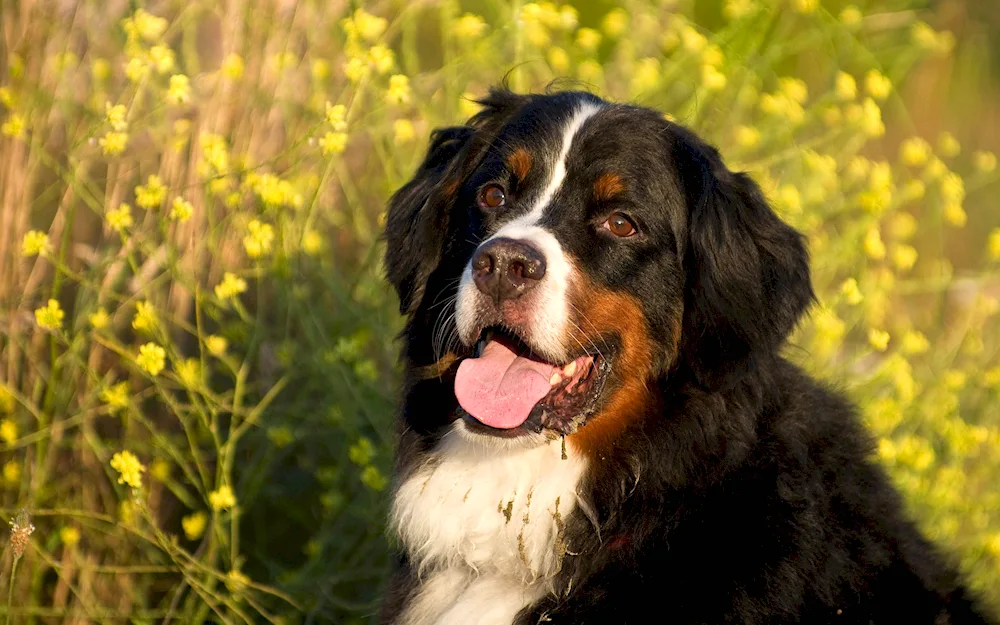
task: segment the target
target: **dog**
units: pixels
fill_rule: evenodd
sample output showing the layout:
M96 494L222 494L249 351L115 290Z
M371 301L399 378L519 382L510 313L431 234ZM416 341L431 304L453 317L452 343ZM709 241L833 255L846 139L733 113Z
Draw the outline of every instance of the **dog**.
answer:
M689 623L992 624L951 566L905 516L899 496L872 457L873 445L846 398L810 378L778 353L814 298L804 238L775 214L750 176L728 170L717 150L658 112L576 91L516 94L503 87L492 90L466 125L436 130L419 170L389 201L385 230L385 274L397 293L406 322L401 336L403 376L390 526L399 554L382 603L380 621L399 625Z

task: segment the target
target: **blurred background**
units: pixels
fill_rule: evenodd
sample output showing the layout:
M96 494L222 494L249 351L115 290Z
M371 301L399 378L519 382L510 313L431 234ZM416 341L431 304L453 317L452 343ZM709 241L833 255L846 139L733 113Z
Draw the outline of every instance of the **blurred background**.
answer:
M390 478L399 319L396 298L382 278L380 233L387 198L419 164L432 128L459 123L476 111L475 99L506 76L514 89L541 91L554 79L613 99L653 106L720 146L731 168L751 171L782 216L808 235L819 302L793 338L787 356L851 394L878 443L877 457L906 496L908 509L992 604L1000 609L1000 173L1000 3L975 0L682 0L595 2L190 0L3 0L0 11L0 517L10 523L0 559L0 614L16 623L364 623L373 615L389 556L383 524Z

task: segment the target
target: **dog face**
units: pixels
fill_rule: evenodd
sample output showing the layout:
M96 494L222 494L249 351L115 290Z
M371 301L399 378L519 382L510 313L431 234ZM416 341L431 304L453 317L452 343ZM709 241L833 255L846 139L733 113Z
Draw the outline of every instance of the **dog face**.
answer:
M526 97L494 90L468 125L436 132L424 163L410 182L391 199L387 223L386 274L399 294L402 312L410 314L408 336L411 365L420 366L446 357L458 407L454 413L470 436L540 443L553 435L569 435L582 446L598 445L663 400L663 387L676 378L710 387L733 383L764 358L773 357L811 299L806 253L800 236L772 213L757 187L747 176L727 170L717 152L691 133L648 109L609 103L579 91Z

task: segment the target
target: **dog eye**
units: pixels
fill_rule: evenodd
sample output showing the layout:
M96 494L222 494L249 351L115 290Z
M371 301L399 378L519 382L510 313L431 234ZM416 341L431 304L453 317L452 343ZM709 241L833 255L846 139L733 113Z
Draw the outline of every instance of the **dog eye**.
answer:
M505 206L506 200L504 188L497 184L490 184L485 186L479 191L477 199L479 206L484 209L496 209Z
M616 236L622 238L631 237L637 233L637 229L634 223L629 217L619 211L611 214L607 220L601 225L606 229Z

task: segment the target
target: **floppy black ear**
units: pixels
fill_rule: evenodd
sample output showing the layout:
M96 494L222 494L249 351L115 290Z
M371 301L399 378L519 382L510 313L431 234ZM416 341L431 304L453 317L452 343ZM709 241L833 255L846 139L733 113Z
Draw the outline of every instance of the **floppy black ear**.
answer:
M726 168L718 152L687 131L680 128L673 152L687 194L688 216L688 236L684 259L686 274L683 356L703 384L712 385L735 379L756 367L762 359L774 356L814 297L809 273L808 256L802 235L781 220L768 205L758 185L746 174L733 172Z
M395 193L390 200L384 236L386 240L385 265L387 278L395 288L399 297L401 314L408 314L419 306L429 277L440 262L448 225L448 204L455 189L447 187L458 182L456 166L475 131L472 127L462 126L436 130L432 135L429 148L424 160L412 179Z

